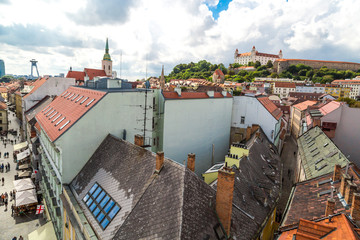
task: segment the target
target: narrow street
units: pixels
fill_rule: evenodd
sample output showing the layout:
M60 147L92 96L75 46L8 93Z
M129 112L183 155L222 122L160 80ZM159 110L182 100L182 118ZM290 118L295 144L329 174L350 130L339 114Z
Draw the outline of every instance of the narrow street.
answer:
M296 152L297 154L297 146L296 142L292 136L286 136L283 150L281 156L281 160L283 164L283 178L282 193L278 206L278 211L282 214L286 206L295 178L294 174L294 170L296 167L296 155L293 153Z
M37 229L40 225L40 218L42 218L42 213L40 216L36 215L31 216L25 215L26 216L12 217L11 205L15 203L13 199L12 201L9 194L9 199L7 211L4 204L0 204L0 240L11 240L15 236L18 238L21 234L24 239L28 239L27 237L29 233ZM0 149L1 155L0 160L0 164L10 164L10 171L6 172L4 166L4 171L0 173L0 178L4 178L4 186L0 181L0 194L7 192L8 194L12 191L14 187L13 182L15 180L14 176L15 176L17 172L16 168L16 164L13 159L13 146L11 143L4 145L2 141L0 141ZM14 112L8 111L8 119L12 122L9 125L9 129L17 130L19 136L19 127L20 129L19 121L13 113ZM21 142L18 137L11 134L9 134L3 138L12 140L17 143ZM4 153L9 151L9 157L4 159Z

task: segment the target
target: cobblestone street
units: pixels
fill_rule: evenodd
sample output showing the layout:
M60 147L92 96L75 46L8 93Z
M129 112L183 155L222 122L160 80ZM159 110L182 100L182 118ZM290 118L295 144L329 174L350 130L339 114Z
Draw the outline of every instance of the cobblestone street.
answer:
M27 239L29 233L37 229L40 225L40 218L42 221L42 215L35 215L29 216L29 215L14 217L12 215L11 207L14 202L9 196L8 208L6 211L5 205L0 205L0 240L11 240L15 236L18 238L21 234L25 240ZM0 184L0 194L3 193L12 191L14 187L13 182L15 180L14 176L15 176L17 172L16 168L16 164L13 159L13 144L8 144L4 145L2 141L0 141L0 149L1 155L0 160L0 164L4 164L10 163L10 171L6 172L0 172L0 178L4 177L4 185ZM17 130L19 136L19 120L14 116L13 112L9 112L8 120L10 120L9 129ZM8 134L7 139L13 140L17 143L21 142L18 137ZM4 153L9 151L9 158L4 158Z

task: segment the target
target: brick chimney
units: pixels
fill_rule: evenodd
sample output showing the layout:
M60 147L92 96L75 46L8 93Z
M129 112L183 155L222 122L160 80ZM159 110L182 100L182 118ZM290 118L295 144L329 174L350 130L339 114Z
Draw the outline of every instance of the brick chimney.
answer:
M341 165L336 164L334 168L333 179L331 180L336 181L341 180Z
M330 215L334 214L335 210L335 202L334 198L328 198L326 204L325 217L326 217Z
M354 193L353 196L351 208L351 217L357 221L360 220L360 193Z
M246 141L248 141L251 137L251 129L253 129L249 126L248 128L247 126L246 133Z
M345 192L347 184L347 181L350 180L350 176L347 174L343 173L341 176L341 179L340 192L343 197L345 196Z
M160 151L162 152L157 152L156 155L156 167L155 172L158 173L160 172L163 166L164 160L164 152Z
M190 153L188 154L187 167L188 169L194 172L195 170L195 155L194 153Z
M141 147L144 146L144 137L142 135L138 134L136 134L135 137L134 144Z
M216 211L221 223L225 230L227 235L230 235L231 221L233 194L234 186L235 174L232 169L225 166L218 171L218 179L216 197Z
M356 184L348 180L347 183L346 189L345 192L345 200L348 205L352 203L352 199L353 195L356 191L357 187Z

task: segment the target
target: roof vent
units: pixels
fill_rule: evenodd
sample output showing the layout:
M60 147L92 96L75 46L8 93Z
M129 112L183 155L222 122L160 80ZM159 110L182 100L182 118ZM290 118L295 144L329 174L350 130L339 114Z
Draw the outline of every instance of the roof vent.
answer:
M82 96L76 100L75 103L76 103L81 100L84 96Z
M50 116L49 120L55 116L58 112L56 112L51 116Z
M62 97L69 92L67 91L65 92L60 96Z
M81 105L90 97L86 97L85 99L80 102L80 106Z
M71 94L71 93L70 92L63 97L66 98Z
M48 106L41 111L43 112L49 108L50 106L51 105Z
M62 117L62 114L59 114L56 118L51 121L52 123L56 121L61 115Z
M71 101L74 101L75 99L76 98L80 95L78 94L72 98Z
M96 99L92 99L92 100L88 102L85 106L87 107Z
M56 126L57 126L67 117L64 117L58 121L55 125Z
M66 125L70 123L70 120L68 120L64 125L59 128L59 131L61 131Z
M76 94L74 93L72 94L67 98L68 100L74 96Z

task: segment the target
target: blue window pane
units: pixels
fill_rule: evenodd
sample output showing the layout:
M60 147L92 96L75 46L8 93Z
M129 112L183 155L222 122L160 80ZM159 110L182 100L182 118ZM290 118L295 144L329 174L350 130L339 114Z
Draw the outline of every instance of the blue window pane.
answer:
M108 215L110 218L111 219L113 219L116 214L117 214L120 209L121 208L117 205L115 205Z
M92 194L98 186L99 185L95 183L91 189L90 189L89 193Z
M96 205L94 202L89 208L91 212L95 209Z
M87 202L86 205L89 207L93 201L94 200L90 198Z
M103 198L106 194L103 190L96 199L96 203L97 201L99 203Z
M92 195L95 199L102 190L100 187L98 188L97 189L93 194L94 195Z
M113 200L109 201L109 202L104 209L104 210L107 214L113 206L115 204Z
M95 217L99 214L100 210L98 207L94 210L93 214Z
M105 229L108 225L110 221L106 218L105 218L101 224L102 228Z
M105 208L104 207L109 200L110 198L107 194L107 197L106 195L102 201L101 201L100 206L101 208Z
M97 219L100 223L102 220L105 216L105 215L101 212L97 217Z
M89 199L89 195L87 194L83 199L84 203L85 202Z

